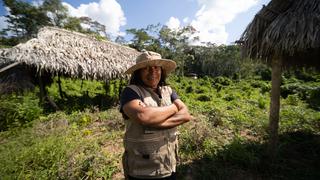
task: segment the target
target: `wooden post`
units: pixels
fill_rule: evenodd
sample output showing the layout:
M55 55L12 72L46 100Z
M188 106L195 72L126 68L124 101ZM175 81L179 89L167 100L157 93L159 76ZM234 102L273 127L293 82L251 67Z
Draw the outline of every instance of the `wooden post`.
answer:
M121 83L119 85L118 96L119 101L120 99L123 87L123 79L122 78L118 81Z
M279 117L280 107L280 92L281 78L281 74L282 60L280 56L277 56L272 59L272 78L271 99L270 105L269 124L269 153L272 161L275 160L276 154L277 154L278 140Z
M39 73L38 76L39 83L40 89L40 104L43 106L45 102L45 100L48 100L49 104L57 111L60 110L60 109L48 95L46 90L45 85L43 81L43 76L42 78L41 73Z
M59 74L58 77L58 83L59 93L62 100L63 98L63 93L61 85L61 80Z
M105 87L104 85L105 89L106 96L109 96L110 88L110 81L108 80L106 81L105 82Z
M40 88L39 86L40 92L40 98L39 96L40 100L41 107L44 103L45 93L45 89L41 75L40 71L38 75L39 84Z

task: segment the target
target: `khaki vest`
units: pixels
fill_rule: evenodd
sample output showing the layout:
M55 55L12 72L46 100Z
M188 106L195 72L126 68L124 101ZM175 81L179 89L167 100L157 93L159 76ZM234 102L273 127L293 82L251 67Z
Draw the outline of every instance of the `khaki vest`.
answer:
M123 161L124 173L133 177L140 178L158 178L170 176L172 172L176 172L176 168L178 152L178 147L177 132L176 128L166 129L158 129L144 126L131 119L125 120L126 130L124 140L125 154L124 152ZM167 86L160 87L161 98L150 89L134 85L128 86L138 94L146 105L154 107L165 106L172 104L171 99L172 89Z

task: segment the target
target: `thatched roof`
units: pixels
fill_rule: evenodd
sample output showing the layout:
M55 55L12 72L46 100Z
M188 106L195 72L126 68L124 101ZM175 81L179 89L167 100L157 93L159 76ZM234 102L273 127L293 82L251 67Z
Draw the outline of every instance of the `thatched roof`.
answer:
M36 68L38 72L44 70L52 74L61 74L73 77L88 79L106 80L125 77L124 73L126 69L135 63L135 58L139 53L139 52L131 48L107 41L100 41L91 36L86 35L79 33L51 27L46 27L39 30L37 38L33 39L9 49L4 49L0 50L0 67L4 64L19 62Z
M296 59L300 56L304 58L304 54L312 54L310 58L316 58L317 64L320 64L319 60L320 60L319 54L320 50L320 0L272 0L268 5L263 7L256 15L251 23L247 27L239 41L242 45L244 54L252 58L257 58L269 60L275 55L285 57L296 57L292 59Z

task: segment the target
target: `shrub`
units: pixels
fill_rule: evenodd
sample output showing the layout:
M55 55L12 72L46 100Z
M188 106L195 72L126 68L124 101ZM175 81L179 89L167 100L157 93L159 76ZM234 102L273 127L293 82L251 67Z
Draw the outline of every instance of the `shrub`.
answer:
M208 116L210 123L211 121L214 127L215 125L215 127L223 125L222 117L222 113L217 109L211 109L213 110L209 111Z
M258 100L258 105L260 109L265 109L267 106L267 102L264 98L260 97Z
M192 86L188 86L185 91L187 93L192 93L194 90Z
M309 87L303 84L299 83L293 83L291 84L286 84L281 86L281 95L283 98L287 98L288 95L293 94L299 94L300 98L302 98L304 101L306 97L307 92L311 89Z
M259 88L261 89L261 93L269 92L271 89L271 85L269 83L261 81L253 81L252 83L251 81L251 86L255 88Z
M223 99L227 101L233 101L235 98L235 96L231 95L226 95Z
M211 98L209 96L205 95L200 95L197 99L197 100L202 101L211 101Z
M199 94L204 93L206 93L206 89L204 88L200 88L196 90L195 93Z
M213 79L214 84L218 83L219 84L226 86L230 85L232 82L232 80L226 77L219 76L219 77L214 78L214 81Z
M239 138L235 138L232 143L229 144L224 147L218 152L217 157L220 160L228 161L243 167L246 168L257 168L257 165L259 165L262 153L261 154L261 149L254 143L246 142Z
M320 110L320 87L316 88L315 88L311 90L308 94L309 94L307 100L308 104L309 102L310 107L311 107L317 110Z
M0 131L7 130L8 128L21 126L39 117L42 113L42 109L39 105L39 100L37 96L33 93L29 92L28 94L22 95L10 94L12 95L1 96L0 111Z
M260 75L262 80L269 81L271 80L271 69L265 65L259 65L261 66L257 66L255 73L255 74Z
M295 94L293 95L288 95L287 99L286 97L286 102L290 105L294 105L294 106L298 105L299 101L299 97Z

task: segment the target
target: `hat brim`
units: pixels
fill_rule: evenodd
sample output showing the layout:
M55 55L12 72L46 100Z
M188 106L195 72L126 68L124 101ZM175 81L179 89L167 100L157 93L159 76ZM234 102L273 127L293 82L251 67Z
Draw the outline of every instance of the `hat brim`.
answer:
M155 60L145 61L141 62L134 65L128 69L125 73L127 74L131 74L135 71L139 69L146 68L144 67L151 66L161 66L163 70L164 70L166 75L167 75L173 71L176 67L176 63L172 60L166 59L153 59Z

